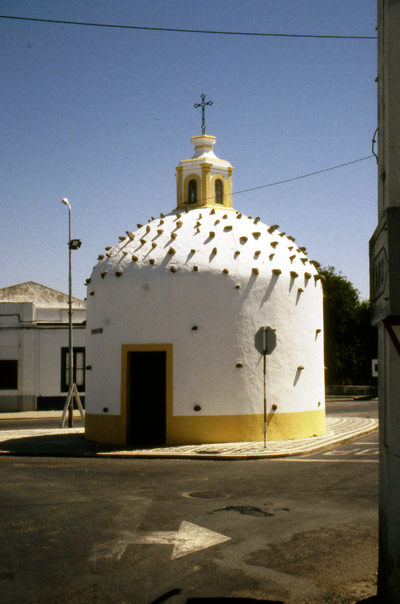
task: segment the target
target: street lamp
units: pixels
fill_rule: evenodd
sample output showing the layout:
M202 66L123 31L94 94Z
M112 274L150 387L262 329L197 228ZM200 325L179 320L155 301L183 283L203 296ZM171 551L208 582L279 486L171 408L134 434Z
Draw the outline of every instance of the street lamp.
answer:
M73 428L73 400L74 396L83 420L84 419L84 415L78 391L73 379L74 362L73 361L73 337L72 314L72 251L80 248L82 242L78 239L71 239L71 207L67 199L63 197L62 202L68 207L69 213L69 238L68 242L69 254L69 332L69 380L68 378L69 389L62 416L60 427L64 427L65 420L67 409L68 411L68 427Z

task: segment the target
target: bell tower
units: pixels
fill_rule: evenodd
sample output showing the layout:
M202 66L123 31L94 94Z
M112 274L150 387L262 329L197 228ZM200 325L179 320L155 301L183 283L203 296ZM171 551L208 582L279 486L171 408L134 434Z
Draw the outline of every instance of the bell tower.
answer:
M177 188L177 209L191 209L203 207L210 207L232 209L232 176L233 168L228 161L217 158L213 150L217 138L210 135L204 134L192 137L191 142L195 146L194 153L191 159L183 159L176 168Z

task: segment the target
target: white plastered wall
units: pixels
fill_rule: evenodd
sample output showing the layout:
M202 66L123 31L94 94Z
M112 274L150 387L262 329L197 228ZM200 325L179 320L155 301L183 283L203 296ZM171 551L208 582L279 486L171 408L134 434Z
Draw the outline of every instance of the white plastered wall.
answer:
M87 361L93 368L87 375L86 409L90 413L101 413L104 406L114 415L120 414L121 376L121 344L173 343L173 389L174 415L195 415L193 408L198 403L204 415L262 414L263 394L262 358L254 346L255 333L263 324L276 328L277 346L273 354L267 358L267 398L269 411L273 403L278 406L278 412L285 413L322 409L324 405L322 290L315 269L293 243L285 237L268 233L267 226L229 212L225 219L226 210L203 209L199 234L193 235L200 211L193 210L179 217L174 213L164 218L162 235L157 234L158 220L151 222L149 234L142 226L133 242L128 239L112 249L111 257L105 257L94 270L88 290ZM282 270L280 275L272 274L273 267ZM168 256L169 246L175 249L175 255ZM143 236L148 240L144 245L137 241ZM170 239L170 232L178 233L175 240ZM278 240L278 246L271 248L271 242ZM199 272L192 271L194 264L199 266ZM124 271L119 278L114 272L118 270ZM148 264L151 257L155 258L155 265ZM151 242L157 242L157 248L150 248ZM259 269L259 275L253 274L253 268ZM103 328L103 334L91 332ZM183 223L179 229L176 224L178 219ZM131 261L132 252L139 260ZM232 231L223 230L229 223ZM255 260L255 251L262 252ZM256 240L254 232L262 233ZM244 368L235 367L240 361ZM248 237L242 244L240 237ZM296 271L297 277L289 276Z

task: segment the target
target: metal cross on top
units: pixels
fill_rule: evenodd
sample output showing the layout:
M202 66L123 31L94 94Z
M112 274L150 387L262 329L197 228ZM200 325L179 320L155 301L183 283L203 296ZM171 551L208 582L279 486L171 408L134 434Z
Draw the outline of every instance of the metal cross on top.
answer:
M205 109L206 105L212 106L213 102L211 101L205 102L206 95L202 93L201 97L202 99L202 103L195 103L194 108L202 107L202 134L205 134L205 128L206 130L205 123Z

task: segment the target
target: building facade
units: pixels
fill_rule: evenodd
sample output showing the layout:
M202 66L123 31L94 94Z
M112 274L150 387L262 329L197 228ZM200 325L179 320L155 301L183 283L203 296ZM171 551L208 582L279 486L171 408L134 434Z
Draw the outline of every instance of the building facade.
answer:
M269 226L232 208L232 165L214 155L215 137L203 135L192 138L195 149L193 157L180 162L176 169L177 187L176 208L121 236L118 243L101 254L88 282L87 335L87 355L86 438L103 442L148 445L262 441L264 429L263 392L266 383L267 440L308 437L325 433L322 285L317 266L295 242L275 225ZM263 326L275 330L277 345L266 361L266 372L256 340Z
M10 412L55 409L62 409L68 392L69 343L68 336L68 295L33 282L24 283L0 289L0 412ZM75 382L83 397L85 390L85 332L86 306L84 301L73 298L73 305Z

